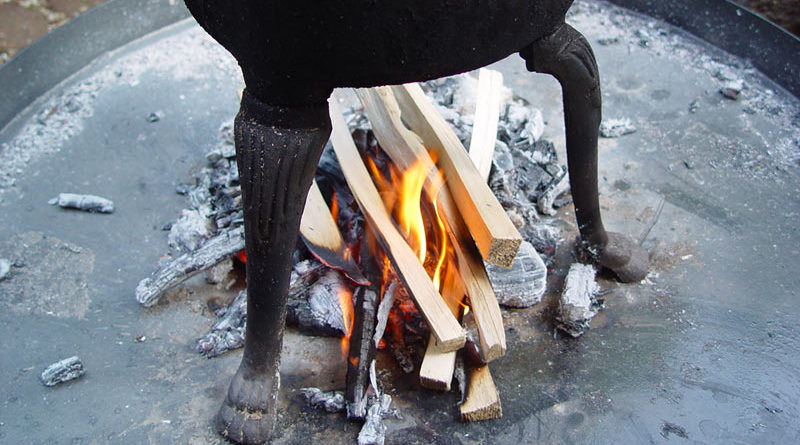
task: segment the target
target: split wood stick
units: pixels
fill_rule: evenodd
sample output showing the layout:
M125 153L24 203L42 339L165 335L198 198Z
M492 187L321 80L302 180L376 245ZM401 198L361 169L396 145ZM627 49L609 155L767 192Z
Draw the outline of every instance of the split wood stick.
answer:
M354 282L360 285L366 285L370 282L364 277L343 240L337 225L331 214L330 210L321 193L314 179L308 193L307 199L301 219L300 234L305 244L315 257L328 266L341 271Z
M481 346L486 355L486 360L490 361L505 354L506 350L506 342L500 309L479 252L472 239L448 188L442 186L437 193L437 204L442 211L456 255L459 269L466 291L475 312L476 323L479 327ZM387 87L354 90L362 103L377 138L383 149L400 168L407 169L416 163L421 162L429 169L431 177L437 174L435 165L418 136L403 125L400 108L391 89ZM430 187L435 181L426 181L425 187Z
M488 263L509 268L523 239L486 183L481 177L459 139L426 96L417 83L393 87L403 114L403 121L424 141L425 145L436 152L446 175L448 186L469 230L483 257Z
M502 417L502 409L498 392L491 376L488 365L483 365L472 369L469 373L469 380L466 399L460 407L461 421L476 421L494 419Z
M449 391L453 377L457 353L456 351L442 351L432 334L429 339L423 360L420 369L420 383L423 387L436 390ZM465 294L462 280L459 275L457 270L447 271L443 287L442 295L454 316L458 318L461 311L461 301Z
M497 132L501 103L503 78L502 73L482 67L479 71L477 97L471 138L469 148L469 155L484 182L488 179L492 163L497 136Z
M334 99L329 100L332 125L331 141L347 182L362 212L376 230L376 235L390 259L395 269L411 295L415 300L437 340L444 349L457 350L465 344L465 332L447 307L416 256L405 240L395 227L365 166L353 141L343 117Z

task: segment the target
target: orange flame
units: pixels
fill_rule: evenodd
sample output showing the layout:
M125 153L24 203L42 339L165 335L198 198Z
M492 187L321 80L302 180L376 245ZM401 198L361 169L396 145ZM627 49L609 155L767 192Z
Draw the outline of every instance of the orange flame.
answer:
M345 329L345 333L342 337L340 343L343 360L348 357L350 340L352 334L354 319L354 309L352 297L353 293L348 287L342 287L338 294L338 301L342 311L343 321Z

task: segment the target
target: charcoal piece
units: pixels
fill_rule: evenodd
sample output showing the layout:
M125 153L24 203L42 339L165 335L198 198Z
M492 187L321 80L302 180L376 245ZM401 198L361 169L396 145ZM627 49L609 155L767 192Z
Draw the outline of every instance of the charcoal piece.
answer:
M61 383L76 379L85 374L83 363L78 356L73 356L52 364L45 369L40 376L42 383L46 386L51 387Z
M460 395L460 399L457 405L462 405L466 398L467 380L465 362L462 353L459 353L456 358L454 377L456 379L458 386Z
M247 301L247 296L246 291L241 291L230 305L217 311L217 320L212 326L210 332L198 340L196 347L198 352L209 358L218 356L229 350L237 349L244 345L246 323Z
M557 318L559 329L575 338L581 336L589 327L589 322L597 313L601 304L595 299L600 292L600 286L595 282L596 271L593 266L574 262L570 267L559 304L559 314Z
M11 266L11 262L7 259L0 258L0 281L4 280L8 275L10 271Z
M154 123L160 121L161 117L163 116L163 112L159 111L155 111L157 112L152 112L146 117L146 121L150 123Z
M379 305L376 316L376 324L375 333L372 341L377 348L384 334L388 320L390 311L393 305L395 296L399 283L397 280L392 280L386 289Z
M547 269L543 260L531 243L524 241L521 245L510 269L492 265L487 265L486 270L495 292L499 305L522 308L532 306L540 301L546 288L547 280Z
M685 428L673 423L669 422L663 422L661 432L661 436L668 439L670 434L674 434L679 437L686 439L690 438Z
M346 404L343 391L324 391L318 388L309 387L307 388L301 388L300 391L303 396L306 403L313 408L320 408L329 413L337 413L345 410Z
M114 203L110 200L99 196L83 194L61 193L47 202L51 205L58 205L59 207L101 213L113 213L114 209Z
M244 237L244 230L241 226L233 229L225 230L209 240L200 247L196 251L182 255L160 268L151 277L140 280L135 292L137 301L147 307L155 305L163 293L186 280L195 274L208 269L243 250L245 246Z
M168 244L172 247L191 252L196 250L213 234L213 224L209 219L204 216L200 210L190 210L184 209L180 218L172 225L168 238Z
M629 118L620 118L618 119L608 119L602 121L599 129L601 137L608 138L616 138L636 132L636 128Z

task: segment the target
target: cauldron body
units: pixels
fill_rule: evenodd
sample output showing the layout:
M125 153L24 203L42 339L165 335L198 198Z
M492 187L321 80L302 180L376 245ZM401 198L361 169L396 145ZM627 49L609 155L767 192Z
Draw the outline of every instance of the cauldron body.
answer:
M365 87L425 80L464 72L487 65L521 50L532 42L553 33L562 23L573 0L362 0L324 1L186 0L186 4L200 24L240 61L248 89L259 98L270 97L273 105L325 100L333 87Z
M230 439L241 443L260 443L269 439L274 426L280 381L279 366L292 257L305 201L322 149L331 131L327 101L334 87L364 87L420 81L473 70L519 51L529 70L554 75L562 85L570 182L582 246L597 263L614 271L622 281L639 281L647 272L648 254L625 236L606 232L601 219L597 187L597 141L601 112L601 96L596 61L587 40L563 21L572 0L344 0L337 2L254 0L184 0L197 21L238 60L243 72L246 88L235 123L235 140L244 208L248 298L245 352L215 422L219 432Z

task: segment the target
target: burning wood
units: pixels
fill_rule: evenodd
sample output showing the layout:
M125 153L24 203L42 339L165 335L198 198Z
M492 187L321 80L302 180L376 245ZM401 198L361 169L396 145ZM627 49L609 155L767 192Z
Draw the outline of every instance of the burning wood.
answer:
M331 107L332 134L331 139L345 177L364 215L376 230L379 239L399 275L419 306L434 335L444 348L457 349L464 345L465 335L463 330L449 311L416 256L392 222L360 156L335 101L330 101Z
M448 187L452 190L454 199L484 259L491 264L510 267L522 239L516 228L508 217L497 199L481 177L460 141L416 83L393 87L403 114L403 120L417 134L421 137L427 147L431 147L438 155L448 180Z
M366 392L369 376L369 368L374 359L376 347L372 340L375 332L376 316L379 302L376 293L367 287L359 287L355 294L355 304L356 314L352 331L356 336L350 338L350 346L347 358L347 384L346 388L347 414L348 418L358 418L363 419L367 414L367 396Z
M341 271L357 284L365 285L370 283L362 274L355 262L350 251L345 244L330 210L323 197L315 180L309 191L301 220L300 231L301 237L312 254L325 264Z
M506 349L505 334L502 325L502 319L497 301L477 250L452 199L447 187L436 187L436 177L424 183L427 191L435 198L438 209L442 209L443 219L457 258L460 275L463 279L467 294L478 315L481 332L481 339L490 360L503 355ZM405 128L401 119L400 109L391 89L387 87L381 87L356 91L364 106L376 135L385 151L399 167L407 170L422 165L422 169L432 174L436 171L435 164L426 151L417 135Z

